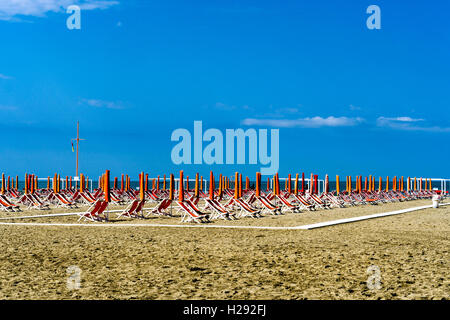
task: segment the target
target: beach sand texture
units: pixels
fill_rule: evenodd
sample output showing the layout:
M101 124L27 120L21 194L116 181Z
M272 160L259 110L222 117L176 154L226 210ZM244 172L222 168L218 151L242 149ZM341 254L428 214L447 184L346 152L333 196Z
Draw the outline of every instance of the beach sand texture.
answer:
M312 230L275 230L204 228L157 228L147 227L105 228L21 226L1 225L0 276L0 299L448 299L450 295L449 249L450 245L450 205L436 209L427 209L394 216ZM294 226L431 204L429 200L421 200L375 206L364 206L266 217L259 219L244 218L237 221L214 221L218 225ZM67 288L67 267L75 265L81 269L81 288L72 291ZM180 224L178 217L172 218L151 216L150 220L121 219L110 224L135 223L147 223ZM366 271L373 264L380 269L381 289L368 289L367 282L371 274ZM58 217L20 220L26 222L76 223L76 217ZM21 213L1 213L0 217L49 213L32 211ZM60 208L51 212L68 212ZM19 222L11 219L1 222Z

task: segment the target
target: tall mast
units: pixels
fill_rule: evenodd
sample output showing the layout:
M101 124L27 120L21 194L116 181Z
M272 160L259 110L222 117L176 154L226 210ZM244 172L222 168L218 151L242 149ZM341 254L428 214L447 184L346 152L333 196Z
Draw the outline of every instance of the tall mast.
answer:
M76 161L76 175L78 178L78 167L79 151L79 139L80 141L79 136L79 121L77 121L77 140Z
M86 139L80 139L79 134L79 121L77 121L77 135L76 139L71 139L73 140L71 141L76 140L76 177L80 176L79 175L79 141L84 140Z

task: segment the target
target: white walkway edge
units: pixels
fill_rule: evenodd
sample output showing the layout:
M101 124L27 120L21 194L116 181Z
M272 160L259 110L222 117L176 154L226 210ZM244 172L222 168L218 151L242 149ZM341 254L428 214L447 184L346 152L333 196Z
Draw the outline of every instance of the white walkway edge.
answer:
M14 222L0 222L0 225L17 226L44 226L53 227L57 226L66 227L140 227L160 227L183 228L214 228L237 229L250 229L273 230L308 230L330 226L372 219L400 214L431 208L433 205L427 205L383 213L362 216L328 221L312 224L299 226L289 227L259 226L244 226L222 225L195 225L185 224L181 225L163 224L154 224L132 223L123 224L105 223L36 223ZM439 205L443 206L450 205L450 203L442 203ZM56 214L59 215L70 215L65 213L63 214ZM30 218L36 218L36 216L30 216Z
M405 209L384 213L375 214L356 217L351 218L347 218L329 221L306 225L295 227L297 229L302 229L307 230L336 225L360 221L377 218L401 214L409 212L421 210L433 207L430 205L426 205L428 206L423 206ZM442 207L450 203L441 204Z

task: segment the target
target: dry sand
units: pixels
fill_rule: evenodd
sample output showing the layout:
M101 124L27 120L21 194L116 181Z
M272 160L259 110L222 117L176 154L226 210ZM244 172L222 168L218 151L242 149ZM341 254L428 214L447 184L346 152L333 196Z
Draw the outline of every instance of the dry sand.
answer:
M449 249L450 245L450 206L434 209L429 209L383 218L313 230L278 230L179 228L106 228L15 226L0 225L1 242L0 259L0 299L401 299L448 299L450 295ZM309 212L257 219L244 218L238 221L215 221L214 224L237 225L293 226L430 204L428 200ZM74 264L81 269L81 289L69 290L66 284L68 276L66 269ZM370 275L367 270L370 265L377 265L381 272L381 289L369 289L366 282ZM136 222L145 223L179 224L179 218L153 217L143 220L122 219L111 224ZM22 219L20 222L77 222L75 217ZM1 213L0 217L48 213L35 211L15 214ZM55 209L51 212L68 212L62 209Z

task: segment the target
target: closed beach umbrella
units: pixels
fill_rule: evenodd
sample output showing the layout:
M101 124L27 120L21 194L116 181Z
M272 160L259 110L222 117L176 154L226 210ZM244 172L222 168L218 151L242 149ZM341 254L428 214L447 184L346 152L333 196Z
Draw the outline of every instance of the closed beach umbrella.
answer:
M174 175L172 174L170 174L169 192L169 200L174 200Z
M6 174L2 173L2 177L1 190L1 194L5 194L5 175Z
M180 174L179 187L179 200L180 202L184 201L184 193L183 186L184 182L183 175L183 170L180 170Z
M194 196L198 198L199 196L199 175L200 174L196 173L195 181L195 185Z
M237 172L235 172L234 189L234 198L237 199L239 198L239 185L238 187L239 173Z
M243 186L242 181L242 174L240 174L239 177L239 196L241 199L242 195L242 190Z
M305 175L303 171L302 173L302 194L306 193L305 192Z
M218 192L219 200L221 199L223 190L223 177L221 173L219 176L219 188Z
M260 197L261 181L261 174L262 173L258 172L256 174L256 197Z
M209 192L209 198L212 200L214 200L214 180L213 171L210 171Z
M336 175L336 194L339 195L340 191L340 187L339 183L340 183L339 179L339 175Z
M287 188L287 192L290 194L292 193L291 184L291 174L288 174Z
M110 170L106 170L105 172L104 179L104 186L105 200L106 202L110 202Z
M145 179L144 172L141 172L140 176L139 177L139 181L140 185L139 189L140 193L140 199L141 201L145 200L145 185L144 187Z

